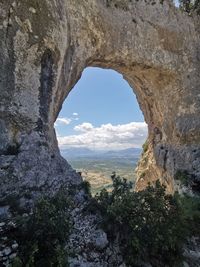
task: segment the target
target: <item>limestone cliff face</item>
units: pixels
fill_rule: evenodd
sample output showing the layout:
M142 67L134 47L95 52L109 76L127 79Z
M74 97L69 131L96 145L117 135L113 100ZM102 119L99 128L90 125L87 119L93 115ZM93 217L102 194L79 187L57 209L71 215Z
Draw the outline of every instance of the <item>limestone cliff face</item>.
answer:
M199 23L197 17L191 17L175 8L171 1L167 0L162 4L157 0L153 1L103 0L85 0L81 1L67 0L2 0L0 4L0 189L1 197L11 190L32 187L50 189L70 178L78 183L80 179L60 157L53 125L65 99L86 66L96 66L104 68L111 68L121 73L128 82L135 92L149 129L148 149L141 159L138 169L138 178L136 189L141 190L148 182L159 178L167 185L169 191L173 191L173 177L177 170L187 170L196 180L200 180L200 45Z

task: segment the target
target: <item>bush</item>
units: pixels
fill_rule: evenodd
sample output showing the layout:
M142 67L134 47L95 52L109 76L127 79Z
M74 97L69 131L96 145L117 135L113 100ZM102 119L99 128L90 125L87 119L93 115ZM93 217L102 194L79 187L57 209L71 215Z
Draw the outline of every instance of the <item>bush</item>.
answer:
M106 0L106 3L107 7L114 6L116 8L123 9L121 10L127 11L128 9L128 7L129 3L133 0Z
M12 265L10 266L13 267L22 267L23 265L21 259L18 257L16 257L13 261Z
M19 251L18 255L17 262L14 261L13 266L39 267L46 266L58 267L67 266L67 253L64 248L67 240L69 236L70 229L69 214L70 200L66 196L65 191L59 191L53 198L45 197L39 200L35 206L32 214L28 216L20 216L16 218L16 223L17 227L13 234L11 233L13 239L16 240L19 245Z
M124 179L122 179L114 174L112 177L114 190L109 194L104 188L95 198L99 209L103 217L103 226L110 239L118 241L124 258L128 266L137 266L142 261L150 262L154 266L176 266L182 261L182 248L186 235L186 231L183 222L183 213L178 200L176 196L166 195L165 192L165 188L158 182L156 182L155 186L148 186L145 191L137 192L131 192L131 185Z
M184 225L187 231L187 235L188 237L195 236L200 236L200 198L197 196L191 196L185 195L179 196L181 195L176 194L176 196L182 208L183 212L183 219Z
M189 185L188 181L189 183L189 173L188 175L187 171L182 171L180 170L176 172L174 179L180 181L182 185L188 186Z
M145 154L148 150L148 141L147 141L142 145L143 151L142 153Z
M200 14L200 0L179 0L180 6L182 10L190 14L194 11L196 11L199 16Z
M85 180L84 180L81 185L81 186L87 195L91 196L91 186L89 182Z

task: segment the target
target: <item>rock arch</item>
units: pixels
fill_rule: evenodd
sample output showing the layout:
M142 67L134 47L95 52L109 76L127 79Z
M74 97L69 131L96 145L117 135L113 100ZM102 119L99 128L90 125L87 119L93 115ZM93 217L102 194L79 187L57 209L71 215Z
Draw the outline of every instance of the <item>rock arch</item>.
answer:
M37 0L7 0L0 3L0 130L0 170L1 196L12 190L20 190L24 188L36 187L43 191L54 190L64 181L80 182L80 178L60 156L57 147L57 143L53 126L64 100L79 78L85 67L94 66L105 68L111 68L121 73L128 82L135 92L149 129L148 148L141 159L138 169L137 190L142 189L148 182L160 178L168 187L169 192L173 192L173 177L177 170L187 170L196 180L200 180L200 157L199 153L200 143L200 93L199 89L200 81L199 23L196 17L191 17L176 9L170 0L161 2L157 1L86 0L79 2L72 0L41 1Z

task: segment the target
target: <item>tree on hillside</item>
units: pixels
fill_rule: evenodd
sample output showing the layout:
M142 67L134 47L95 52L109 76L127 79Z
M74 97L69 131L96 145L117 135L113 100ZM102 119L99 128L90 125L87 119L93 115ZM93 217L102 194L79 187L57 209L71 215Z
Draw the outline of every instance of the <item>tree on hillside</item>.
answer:
M191 13L192 11L196 11L198 15L199 13L200 15L200 0L179 0L180 4L180 7L185 11L188 13Z

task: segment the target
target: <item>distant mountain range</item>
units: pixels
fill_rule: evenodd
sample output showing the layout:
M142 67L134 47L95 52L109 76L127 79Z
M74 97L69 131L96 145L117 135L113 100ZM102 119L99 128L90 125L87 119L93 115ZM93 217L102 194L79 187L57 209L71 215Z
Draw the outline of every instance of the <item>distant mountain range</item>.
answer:
M109 158L128 157L128 158L133 157L137 157L141 154L142 150L141 148L130 148L121 150L103 151L96 151L86 148L68 148L66 149L61 149L61 153L63 157L68 158L87 157Z

